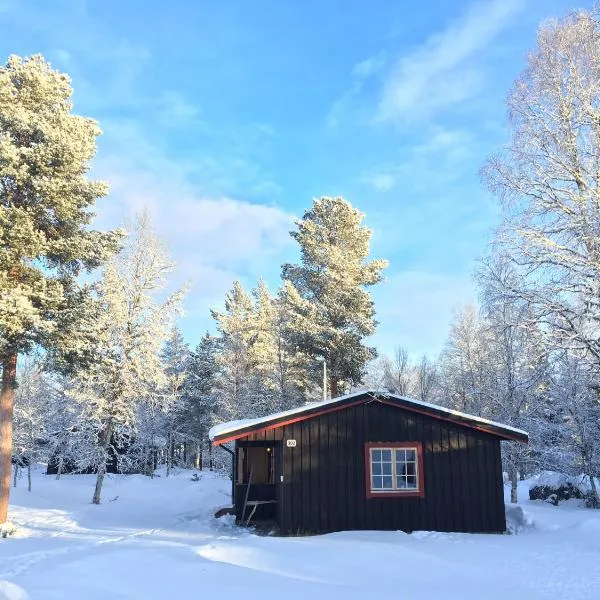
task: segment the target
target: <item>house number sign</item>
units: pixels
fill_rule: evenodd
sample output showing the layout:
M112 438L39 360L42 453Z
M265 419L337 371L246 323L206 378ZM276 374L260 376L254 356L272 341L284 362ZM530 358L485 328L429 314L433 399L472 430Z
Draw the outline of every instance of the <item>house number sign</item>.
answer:
M295 439L288 439L286 442L287 447L296 447L297 444Z

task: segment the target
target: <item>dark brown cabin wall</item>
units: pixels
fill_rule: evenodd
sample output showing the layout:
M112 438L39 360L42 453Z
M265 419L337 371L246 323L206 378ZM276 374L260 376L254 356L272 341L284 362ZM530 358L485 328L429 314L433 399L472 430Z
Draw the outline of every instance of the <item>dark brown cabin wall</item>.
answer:
M502 532L505 527L505 521L499 439L488 434L376 402L370 402L252 435L247 439L266 440L282 440L283 467L282 504L279 514L281 532L289 534L346 530L383 529L485 532ZM417 441L423 444L423 456L425 497L366 498L366 480L364 446L365 442L398 442ZM296 447L287 448L287 439L296 439Z

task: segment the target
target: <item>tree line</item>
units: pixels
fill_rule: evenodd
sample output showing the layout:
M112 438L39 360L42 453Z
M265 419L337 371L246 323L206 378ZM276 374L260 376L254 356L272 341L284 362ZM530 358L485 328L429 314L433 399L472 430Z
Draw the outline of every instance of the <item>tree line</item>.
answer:
M539 28L536 48L527 56L527 64L508 95L508 139L505 147L487 161L482 170L483 180L500 201L502 216L487 253L480 261L474 276L479 292L479 304L459 310L451 324L447 343L439 359L432 363L425 359L418 365L408 365L406 351L399 350L394 360L384 359L371 376L388 388L528 430L532 439L528 447L508 443L504 449L504 465L512 483L512 500L516 501L517 477L548 468L572 475L584 474L589 482L589 505L599 507L597 480L600 475L600 177L600 29L598 9L571 13L561 20L551 19Z
M365 385L415 397L529 430L532 441L528 448L508 443L503 456L515 499L517 478L544 468L587 475L592 491L590 504L599 504L594 477L600 476L600 242L600 120L598 110L600 95L600 28L596 13L584 11L541 25L537 45L509 95L509 142L481 170L486 183L500 201L503 219L475 275L480 295L479 304L457 312L441 357L411 362L408 351L399 349L394 357L379 357L367 340L376 330L375 312L369 288L381 281L387 261L369 259L370 231L364 224L364 215L342 198L317 197L291 232L300 250L298 263L282 265L281 286L272 293L262 280L250 291L237 281L225 297L222 309L212 311L216 334L207 333L190 349L175 326L187 290L166 293L174 264L144 213L121 229L102 233L92 229L94 203L108 193L108 186L87 176L100 130L94 120L73 114L71 81L39 56L24 59L14 56L0 70L0 362L3 376L0 397L0 523L6 521L12 462L25 468L37 460L50 460L58 474L69 468L97 473L93 502L100 502L103 478L110 467L152 474L157 465L198 464L210 450L206 443L207 428L219 421L259 416L322 398L323 367L327 368L326 394L331 397Z
M93 502L100 503L103 480L108 469L153 473L159 461L170 469L176 460L200 460L210 426L219 420L258 416L313 400L320 395L319 364L328 364L328 387L332 395L361 379L365 363L376 354L363 340L375 330L373 302L366 288L380 281L386 261L368 259L370 232L363 224L364 215L342 198L316 198L291 233L301 247L299 263L282 265L282 286L273 296L263 281L249 294L238 281L226 296L223 311L213 311L217 335L206 334L192 352L174 325L181 312L186 289L166 293L174 264L146 214L139 214L122 229L104 233L92 229L94 203L108 192L108 185L87 177L100 129L93 120L73 114L70 78L54 69L40 56L23 59L12 55L0 72L0 357L2 385L0 396L0 524L6 520L12 461L17 471L40 459L49 461L59 474L65 469L97 473Z

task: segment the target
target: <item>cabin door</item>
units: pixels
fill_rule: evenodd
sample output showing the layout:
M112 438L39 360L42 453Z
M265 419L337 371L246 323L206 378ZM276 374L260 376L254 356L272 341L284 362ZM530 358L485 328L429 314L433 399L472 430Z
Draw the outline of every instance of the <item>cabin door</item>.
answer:
M242 522L252 521L279 520L279 507L281 480L281 443L276 441L261 442L249 441L240 443L238 447L236 487L236 513Z

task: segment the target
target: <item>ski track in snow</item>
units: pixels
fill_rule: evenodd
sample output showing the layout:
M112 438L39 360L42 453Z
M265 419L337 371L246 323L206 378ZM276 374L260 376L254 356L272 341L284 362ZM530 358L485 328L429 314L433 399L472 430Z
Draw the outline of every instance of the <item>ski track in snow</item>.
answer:
M35 551L16 556L11 559L3 559L2 564L3 570L0 570L0 579L8 579L22 574L36 565L41 562L45 562L51 559L62 558L69 555L77 554L77 559L81 558L83 554L93 554L95 550L105 545L131 541L141 536L150 535L159 531L158 529L150 529L146 531L137 531L130 534L100 539L87 544L71 545L67 545L56 549L45 551ZM65 534L57 533L50 536L56 538L65 538Z
M9 517L20 528L16 538L0 541L0 578L23 588L31 600L161 599L166 595L180 600L213 593L244 596L245 600L264 600L266 588L291 600L309 597L351 600L377 595L394 596L402 589L402 598L435 598L470 600L525 599L600 600L600 511L584 510L574 501L556 507L540 502L523 501L523 506L536 525L516 535L478 535L419 532L409 535L399 532L343 532L320 536L291 538L263 537L233 525L230 519L214 520L214 509L227 503L231 484L228 479L204 473L199 482L190 482L190 473L183 472L174 477L150 479L139 476L114 476L107 479L104 505L94 506L88 503L94 483L91 476L65 476L59 481L36 474L32 494L16 489ZM525 482L519 494L526 498Z

